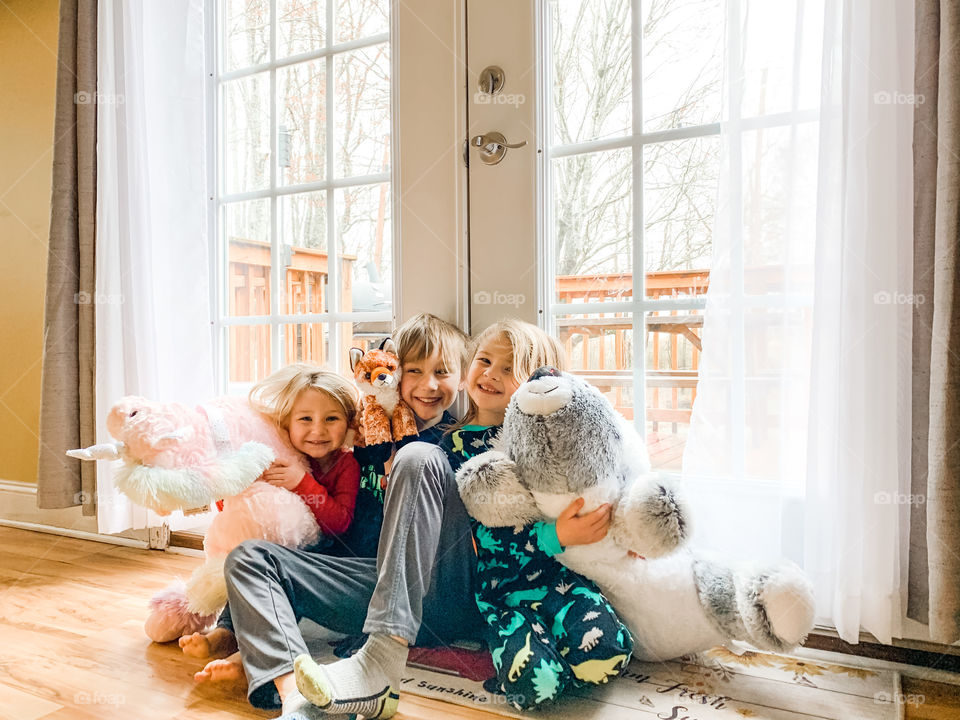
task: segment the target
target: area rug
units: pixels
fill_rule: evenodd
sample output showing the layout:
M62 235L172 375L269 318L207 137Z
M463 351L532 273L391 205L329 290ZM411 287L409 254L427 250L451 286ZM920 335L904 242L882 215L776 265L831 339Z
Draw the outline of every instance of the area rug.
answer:
M570 690L556 703L538 712L525 715L506 704L504 696L484 690L482 679L493 671L487 652L453 649L412 652L400 688L401 693L410 693L513 718L533 717L560 720L620 720L631 717L664 720L737 720L744 717L759 720L898 720L903 717L899 674L891 671L867 669L759 652L734 653L721 647L698 655L666 663L631 662L626 672L605 686ZM331 646L315 647L321 663L335 660Z

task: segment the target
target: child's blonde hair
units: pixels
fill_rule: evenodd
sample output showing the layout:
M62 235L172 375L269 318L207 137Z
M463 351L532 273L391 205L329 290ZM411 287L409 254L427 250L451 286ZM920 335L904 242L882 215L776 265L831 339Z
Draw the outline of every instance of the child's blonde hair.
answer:
M528 380L537 369L544 366L550 366L560 370L566 370L566 357L564 349L560 342L535 325L516 319L508 318L494 323L478 334L473 343L473 357L484 342L493 339L498 339L510 345L512 352L512 368L514 378L519 385ZM473 398L469 398L469 409L461 425L468 424L471 419L475 418L478 410Z
M507 318L491 325L481 332L474 341L474 353L485 342L493 338L501 339L512 347L512 363L514 378L519 383L523 383L540 367L549 366L562 370L566 369L565 351L559 341L535 325L517 319Z
M401 367L406 363L419 361L432 356L435 351L439 350L441 359L448 370L457 368L462 376L465 373L471 357L469 346L470 342L469 337L456 326L438 317L428 313L421 313L409 319L397 328L392 335Z
M306 389L315 389L327 395L340 405L346 416L348 426L352 426L356 417L358 393L353 383L334 372L314 365L299 363L289 365L278 370L254 386L249 393L249 402L254 408L268 416L277 426L285 431L289 429L289 419L297 399Z

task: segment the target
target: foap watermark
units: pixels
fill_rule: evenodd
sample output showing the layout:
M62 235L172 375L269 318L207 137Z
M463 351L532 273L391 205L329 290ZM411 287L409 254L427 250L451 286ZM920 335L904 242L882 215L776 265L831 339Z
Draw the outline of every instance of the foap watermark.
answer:
M97 305L118 305L123 304L124 298L122 294L91 293L86 291L81 291L74 294L74 300L75 304L82 305L96 304Z
M508 493L496 491L492 492L482 491L473 496L472 502L479 506L486 506L493 505L505 507L522 504L529 501L526 495L515 493Z
M925 103L925 96L922 94L910 93L906 93L895 91L879 91L874 94L874 103L880 105L919 105Z
M884 505L888 505L892 504L897 505L916 505L925 503L926 499L924 494L907 494L895 492L889 492L882 491L875 493L874 498L875 504Z
M74 100L75 104L80 105L96 104L103 105L123 105L125 102L125 96L120 94L81 91L74 94Z
M106 705L117 706L124 705L126 701L125 695L116 693L107 693L82 691L74 694L74 703L77 705Z
M485 92L477 92L474 96L474 103L480 105L511 105L516 108L526 103L526 99L524 94L508 93L499 93L492 95Z
M922 294L917 294L896 292L884 291L877 291L873 297L874 303L880 305L923 305L926 297Z
M101 497L98 492L81 491L74 494L73 499L75 505L94 505L105 508L115 506L122 507L127 501L125 497L120 495L112 496L108 494Z
M526 302L526 298L524 294L520 293L507 293L496 291L491 292L487 291L476 291L473 296L474 303L478 305L509 305L514 307L518 307Z
M925 703L925 696L921 694L907 693L898 692L892 693L884 691L880 691L875 694L873 698L875 704L883 704L894 703L900 705L908 705L915 708Z

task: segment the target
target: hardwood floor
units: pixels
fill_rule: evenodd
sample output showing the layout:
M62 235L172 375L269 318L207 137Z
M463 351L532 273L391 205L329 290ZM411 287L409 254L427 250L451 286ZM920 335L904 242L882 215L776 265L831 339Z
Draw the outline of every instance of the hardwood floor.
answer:
M192 677L206 662L183 656L176 644L158 645L149 642L142 629L147 600L176 576L186 578L200 562L197 558L0 527L0 719L23 720L177 719L276 718L278 711L259 711L247 703L243 686L214 686L194 683ZM495 716L417 697L404 696L397 719L458 718L465 720L489 720Z
M153 593L168 584L174 576L186 577L200 561L194 558L0 527L0 718L22 720L176 719L273 718L278 713L254 710L247 702L242 687L197 685L191 677L205 662L185 657L174 644L150 644L142 630L146 602ZM907 720L960 720L960 687L904 679ZM490 720L497 716L404 694L397 718L410 720L442 717L463 720Z

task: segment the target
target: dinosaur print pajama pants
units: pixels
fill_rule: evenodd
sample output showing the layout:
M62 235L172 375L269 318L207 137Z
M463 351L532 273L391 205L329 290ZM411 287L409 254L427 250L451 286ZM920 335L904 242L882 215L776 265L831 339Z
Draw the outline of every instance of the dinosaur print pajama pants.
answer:
M485 635L497 674L495 689L506 693L508 701L522 711L556 699L566 686L588 683L599 684L619 674L629 660L633 646L632 636L593 583L560 564L553 556L562 552L554 523L539 522L523 527L486 527L474 520L471 526L477 558L477 578L476 603L486 622ZM444 436L441 442L455 471L466 459L490 448L499 427L467 426Z
M532 708L555 699L569 684L602 683L619 674L628 661L632 650L632 638L607 601L593 584L565 568L560 568L560 572L553 573L556 583L507 593L504 599L506 607L485 606L486 632L500 689L511 704L520 709Z

